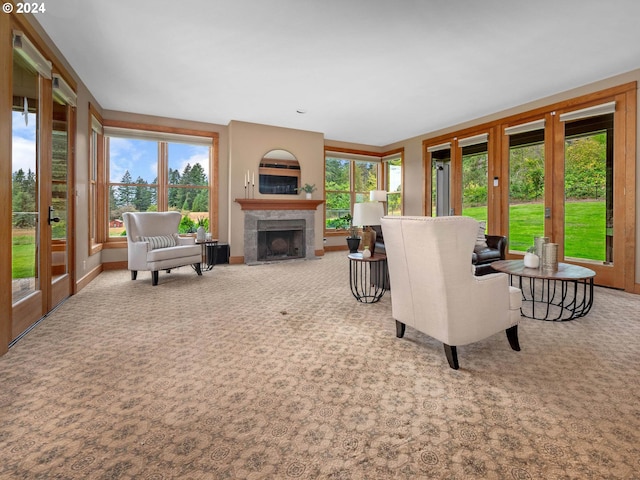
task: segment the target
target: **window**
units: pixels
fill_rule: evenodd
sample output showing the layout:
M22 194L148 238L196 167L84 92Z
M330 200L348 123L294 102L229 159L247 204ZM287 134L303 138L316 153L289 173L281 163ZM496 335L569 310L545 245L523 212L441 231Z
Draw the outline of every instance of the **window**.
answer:
M102 182L102 177L101 172L104 172L103 157L104 149L102 119L93 106L89 105L90 116L89 125L89 193L88 197L89 205L88 211L89 221L89 251L92 255L100 249L100 240L103 236L100 228L102 217L99 213L101 211L100 206L100 186Z
M128 211L179 211L184 215L179 228L181 234L194 232L201 222L207 230L217 235L217 217L211 210L212 187L218 182L213 178L216 138L212 134L194 135L135 130L106 126L105 131L109 174L107 185L108 236L112 241L126 236L121 214Z
M369 200L369 191L378 189L379 171L381 164L380 157L369 157L365 155L342 152L335 152L327 151L325 158L325 229L330 230L341 230L349 227L349 221L346 215L351 215L353 210L353 204Z
M402 189L403 177L402 173L403 165L402 153L383 158L384 178L384 189L387 193L386 215L402 215Z

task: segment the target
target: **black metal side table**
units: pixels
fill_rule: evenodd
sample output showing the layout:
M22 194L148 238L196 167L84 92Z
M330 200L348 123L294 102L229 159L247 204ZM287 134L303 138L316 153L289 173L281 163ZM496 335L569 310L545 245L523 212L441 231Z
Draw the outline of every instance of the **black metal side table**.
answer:
M216 253L218 246L218 239L208 239L203 241L197 241L196 239L196 244L202 245L202 264L206 264L206 268L203 266L202 269L207 271L211 270L214 266L216 262Z
M375 254L365 259L361 253L354 253L348 255L350 263L349 273L350 277L350 286L353 296L359 301L363 303L374 303L380 301L386 290L386 282L380 280L386 278L387 266L387 259L385 254Z

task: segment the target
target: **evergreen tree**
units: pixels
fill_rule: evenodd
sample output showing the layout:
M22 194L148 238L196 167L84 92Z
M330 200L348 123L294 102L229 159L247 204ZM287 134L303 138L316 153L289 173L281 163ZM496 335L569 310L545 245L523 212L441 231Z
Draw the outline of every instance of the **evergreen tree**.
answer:
M132 181L131 175L128 170L127 170L123 176L120 183L125 184L117 187L117 192L115 198L117 207L122 207L134 204L136 189L135 187L131 185Z
M208 203L208 190L200 189L199 193L195 196L192 206L192 211L197 212L209 212Z
M203 167L200 163L196 163L191 169L189 173L189 184L191 185L206 186L208 183L207 177Z
M168 193L168 204L169 208L179 208L185 200L180 197L181 189L175 188L169 188ZM169 185L177 185L181 183L181 177L179 171L173 169L169 169Z
M135 192L133 204L137 212L138 211L143 212L147 211L151 204L151 193L152 189L146 186L147 185L146 181L142 177L138 177L134 183L138 184L135 188Z

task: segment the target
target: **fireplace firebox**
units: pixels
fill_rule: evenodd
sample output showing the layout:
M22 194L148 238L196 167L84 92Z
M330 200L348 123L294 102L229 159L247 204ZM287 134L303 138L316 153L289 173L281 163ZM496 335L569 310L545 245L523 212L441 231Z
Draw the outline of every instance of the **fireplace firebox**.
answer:
M306 254L305 243L305 231L306 223L304 219L294 219L290 220L258 220L257 225L257 261L268 261L285 260L297 258L305 258Z

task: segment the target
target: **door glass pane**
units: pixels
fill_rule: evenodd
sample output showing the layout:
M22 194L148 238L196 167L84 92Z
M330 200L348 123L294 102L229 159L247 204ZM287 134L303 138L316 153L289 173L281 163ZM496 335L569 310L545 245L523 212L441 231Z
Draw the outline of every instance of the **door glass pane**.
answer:
M12 294L14 303L30 294L39 288L38 273L38 254L37 243L39 236L38 225L37 156L38 108L39 97L38 76L22 63L21 59L14 54L13 65L12 152Z
M449 148L432 152L432 190L431 194L432 206L432 216L447 216L451 214L450 203L450 168L451 150Z
M68 162L68 109L67 105L54 102L53 107L52 164L52 198L53 216L60 220L51 224L52 239L51 252L51 260L52 278L68 273L68 247L67 243L68 221L68 189L67 184Z
M526 252L527 248L533 245L535 236L544 236L544 129L535 131L509 136L510 145L509 162L509 252Z
M463 200L462 215L473 217L479 221L486 221L488 208L488 156L487 143L467 146L462 148L462 166Z
M568 123L565 126L565 236L564 241L565 257L609 263L613 263L613 114Z

